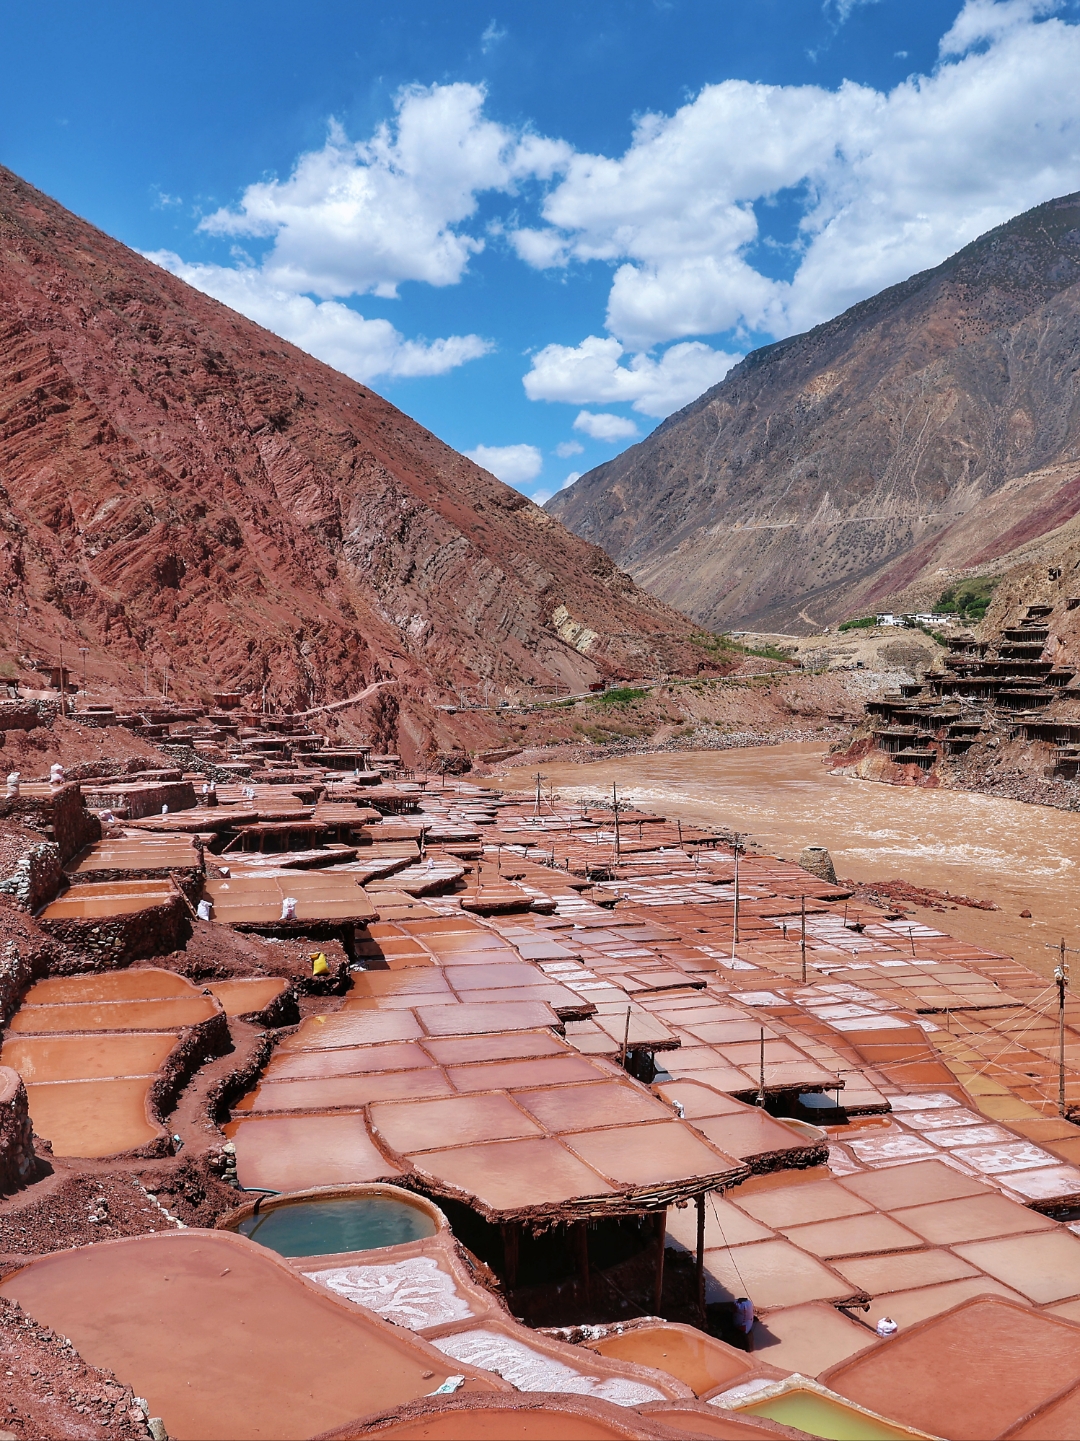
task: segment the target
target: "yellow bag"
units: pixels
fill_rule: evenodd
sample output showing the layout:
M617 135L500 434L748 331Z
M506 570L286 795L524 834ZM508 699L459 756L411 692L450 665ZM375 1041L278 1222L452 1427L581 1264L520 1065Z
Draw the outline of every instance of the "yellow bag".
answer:
M330 969L324 954L320 952L318 953L311 953L310 957L313 963L313 967L312 972L313 976L318 976L328 974Z

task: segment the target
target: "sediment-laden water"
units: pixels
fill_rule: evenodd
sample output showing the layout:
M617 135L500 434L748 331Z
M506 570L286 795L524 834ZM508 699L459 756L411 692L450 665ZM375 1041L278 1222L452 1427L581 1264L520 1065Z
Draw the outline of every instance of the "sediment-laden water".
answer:
M915 884L998 902L999 911L989 912L963 907L941 913L920 911L920 918L953 934L1012 954L1041 972L1051 972L1055 958L1045 947L1064 937L1079 948L1080 814L959 791L905 788L836 776L822 764L823 749L817 742L735 750L637 755L585 765L546 763L542 768L544 790L551 784L563 797L609 797L614 782L621 798L670 816L745 832L766 851L795 859L806 844L824 844L833 856L838 875L862 881L904 879ZM510 771L496 783L509 789L534 789L535 769ZM1080 984L1080 956L1073 968ZM1028 908L1032 919L1019 917Z

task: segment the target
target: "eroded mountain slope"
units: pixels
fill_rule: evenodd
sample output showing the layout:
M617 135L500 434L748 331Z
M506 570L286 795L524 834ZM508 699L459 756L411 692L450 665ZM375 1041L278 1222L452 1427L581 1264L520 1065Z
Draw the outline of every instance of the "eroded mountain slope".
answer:
M90 685L142 691L148 668L158 687L167 660L174 694L238 687L291 709L336 700L392 676L417 705L430 707L464 689L491 700L516 686L699 668L690 622L636 587L607 557L365 388L192 289L0 168L0 647L34 661L56 660L61 641L76 675L85 663Z
M1063 525L1080 510L1080 194L1043 204L982 237L937 268L915 276L807 333L752 353L721 382L630 450L588 474L548 503L548 509L581 535L600 544L654 593L711 626L806 632L857 610L874 608L922 579L932 590L939 572L989 564Z

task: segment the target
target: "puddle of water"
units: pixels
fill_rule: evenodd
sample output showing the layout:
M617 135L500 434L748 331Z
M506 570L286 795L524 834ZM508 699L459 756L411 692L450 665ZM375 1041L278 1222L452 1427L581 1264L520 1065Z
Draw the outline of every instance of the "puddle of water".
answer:
M283 1256L294 1257L319 1256L363 1251L401 1244L434 1235L437 1229L432 1218L418 1206L387 1196L369 1196L320 1200L306 1199L268 1207L240 1222L237 1231Z
M564 799L609 796L614 781L622 799L685 821L726 827L746 833L767 852L796 859L805 845L818 844L829 848L839 875L862 881L898 879L997 903L1000 909L993 913L963 907L942 913L918 908L917 918L957 936L1011 954L1045 975L1053 971L1054 957L1046 948L1063 936L1080 947L1075 924L1075 888L1080 868L1080 815L966 792L896 787L834 775L822 764L823 748L814 742L716 752L686 752L628 757L584 765L545 763L542 774ZM535 789L535 771L514 770L493 784L526 792ZM1032 919L1019 917L1028 908Z

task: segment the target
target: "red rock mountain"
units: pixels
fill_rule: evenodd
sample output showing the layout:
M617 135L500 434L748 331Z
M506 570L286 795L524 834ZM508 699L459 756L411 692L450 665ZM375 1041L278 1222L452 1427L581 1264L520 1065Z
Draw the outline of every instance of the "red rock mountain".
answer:
M945 575L967 568L1004 570L1036 542L1074 539L1080 491L1080 193L1044 204L983 236L942 264L857 305L827 325L749 354L726 378L639 443L554 498L547 507L574 531L601 545L651 591L712 627L804 632L848 615L883 608L903 591L925 604L942 590Z
M458 689L493 698L524 684L698 670L701 650L688 644L692 623L639 589L609 558L367 389L194 290L0 168L0 654L11 674L16 649L30 661L55 663L61 641L77 682L84 663L91 684L142 693L146 663L160 676L167 657L174 692L181 696L227 687L260 693L289 709L335 701L389 676L422 708L453 700Z

